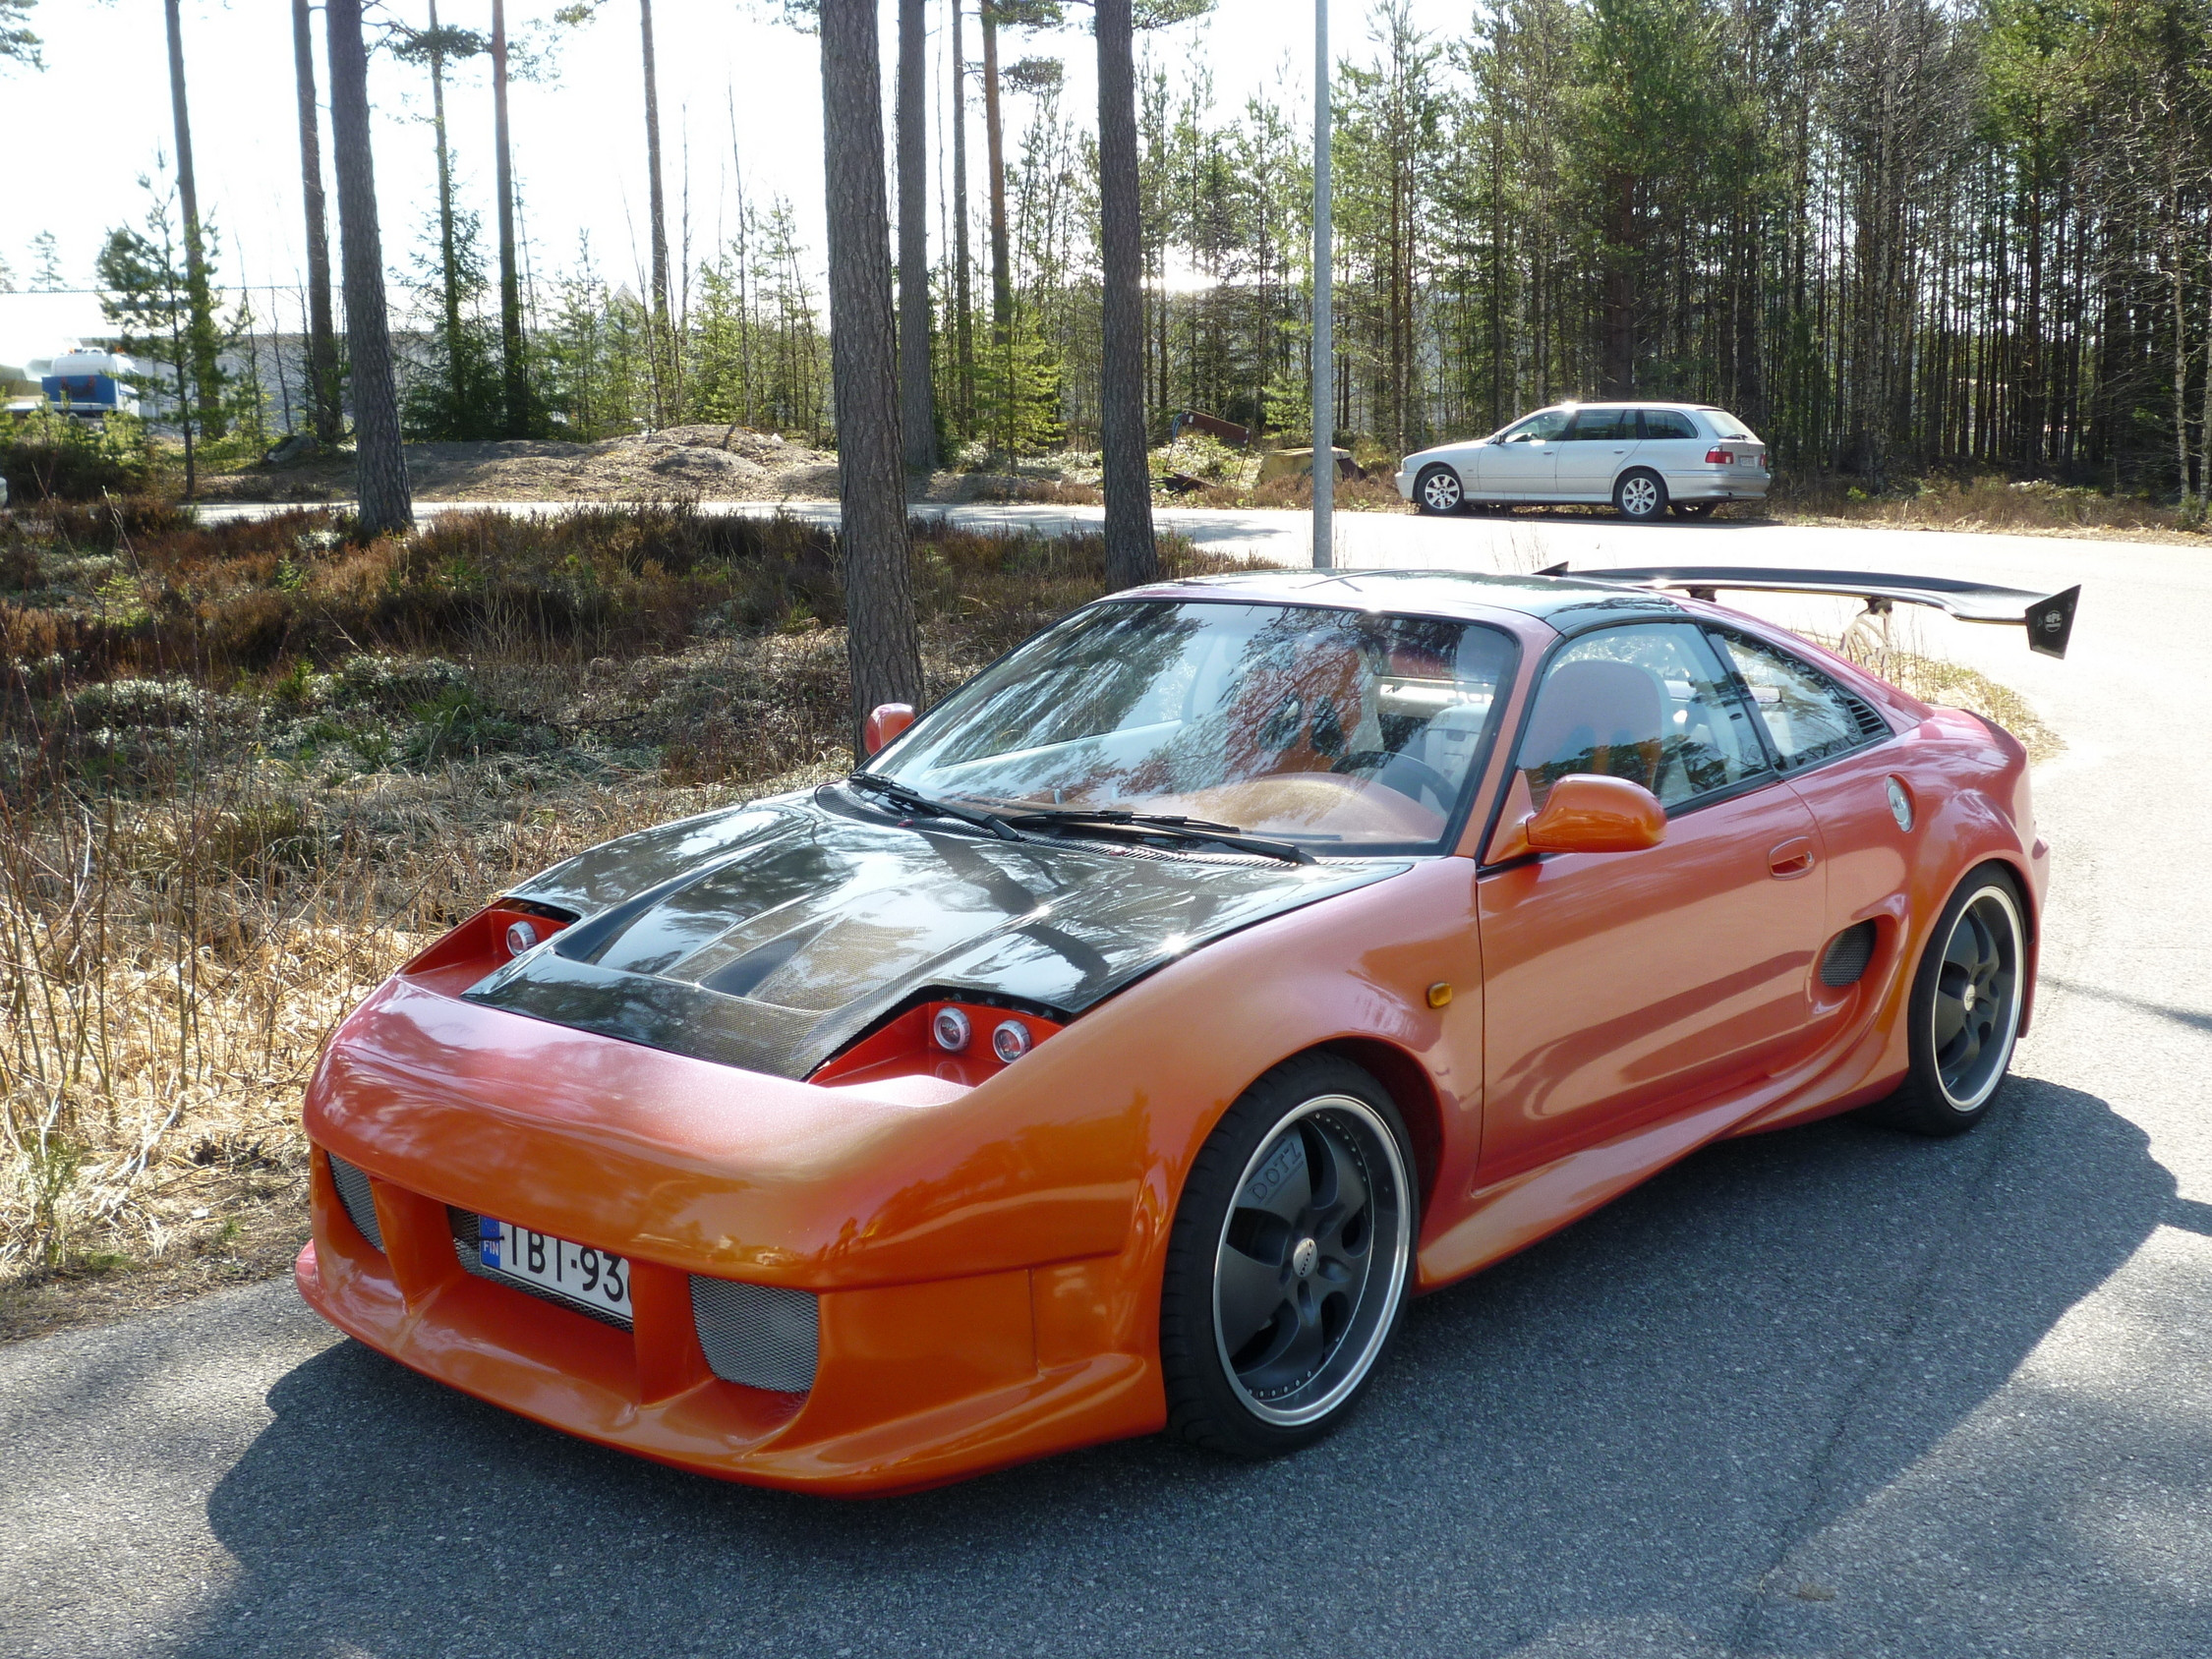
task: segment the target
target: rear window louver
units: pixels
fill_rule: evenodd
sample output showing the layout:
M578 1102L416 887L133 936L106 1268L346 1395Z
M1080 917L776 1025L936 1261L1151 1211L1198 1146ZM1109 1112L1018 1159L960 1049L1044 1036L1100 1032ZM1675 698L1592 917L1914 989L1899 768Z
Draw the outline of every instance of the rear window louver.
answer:
M1848 693L1844 693L1862 740L1872 742L1889 739L1893 733L1886 718L1869 702Z

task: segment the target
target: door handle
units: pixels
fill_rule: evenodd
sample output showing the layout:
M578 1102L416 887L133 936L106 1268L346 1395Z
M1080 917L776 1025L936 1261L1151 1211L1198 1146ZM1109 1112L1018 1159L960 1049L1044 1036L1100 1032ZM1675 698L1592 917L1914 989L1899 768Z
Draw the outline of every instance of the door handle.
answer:
M1809 873L1816 865L1814 846L1810 838L1801 836L1792 838L1774 847L1769 854L1770 874L1778 879L1792 879Z

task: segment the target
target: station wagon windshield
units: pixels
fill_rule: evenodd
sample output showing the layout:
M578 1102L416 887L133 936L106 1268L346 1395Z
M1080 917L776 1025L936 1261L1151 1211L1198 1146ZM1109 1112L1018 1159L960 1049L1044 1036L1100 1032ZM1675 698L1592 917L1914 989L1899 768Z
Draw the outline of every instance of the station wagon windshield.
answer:
M1157 601L1109 602L1082 610L987 669L870 765L869 772L922 796L1020 823L1080 832L1122 816L1159 830L1182 819L1196 829L1271 839L1314 856L1439 851L1484 746L1515 647L1503 631L1473 623L1320 607Z

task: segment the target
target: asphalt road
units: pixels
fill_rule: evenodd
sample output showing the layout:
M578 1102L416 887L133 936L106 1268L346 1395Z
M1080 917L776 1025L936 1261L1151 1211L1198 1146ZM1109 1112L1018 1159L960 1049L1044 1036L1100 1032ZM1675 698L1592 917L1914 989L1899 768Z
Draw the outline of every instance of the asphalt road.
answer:
M1793 562L1944 572L2085 593L2069 660L2029 658L2016 631L1925 623L1923 637L2018 686L2070 744L2036 779L2055 868L2040 1010L1995 1117L1963 1140L1933 1144L1843 1121L1712 1148L1559 1236L1414 1307L1404 1339L1358 1419L1319 1449L1265 1467L1222 1463L1155 1439L1094 1450L913 1499L847 1506L724 1486L583 1446L425 1382L318 1325L283 1284L224 1293L159 1314L0 1350L0 1655L1234 1654L2042 1656L2212 1654L2212 789L2204 754L2212 649L2212 562L2190 547L1723 525L1634 530L1600 520L1432 522L1346 516L1363 563ZM1226 524L1247 543L1296 549L1296 527Z

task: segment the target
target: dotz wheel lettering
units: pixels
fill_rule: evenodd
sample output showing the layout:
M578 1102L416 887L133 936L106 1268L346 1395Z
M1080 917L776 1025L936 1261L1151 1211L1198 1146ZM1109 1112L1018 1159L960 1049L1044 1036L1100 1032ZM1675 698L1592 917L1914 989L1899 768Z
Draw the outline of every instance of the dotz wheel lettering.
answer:
M1292 1427L1321 1418L1359 1387L1384 1343L1409 1269L1411 1250L1406 1164L1395 1138L1371 1106L1349 1095L1325 1095L1304 1104L1276 1128L1246 1166L1218 1241L1214 1282L1214 1324L1217 1352L1241 1403L1264 1421Z

